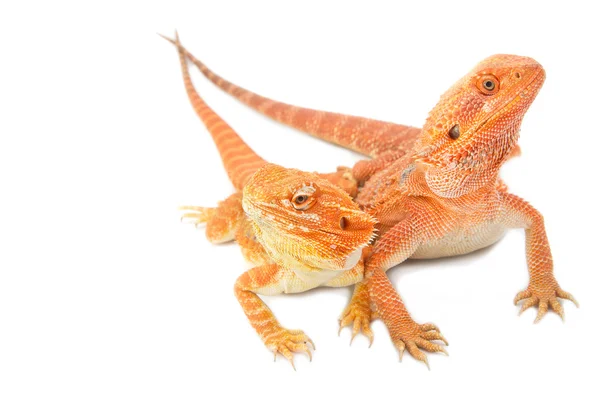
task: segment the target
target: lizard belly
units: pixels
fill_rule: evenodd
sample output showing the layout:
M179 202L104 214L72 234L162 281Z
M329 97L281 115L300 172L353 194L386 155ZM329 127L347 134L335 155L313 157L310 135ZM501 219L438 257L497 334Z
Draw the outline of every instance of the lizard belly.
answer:
M340 275L344 271L328 270L315 270L297 269L293 271L294 279L293 279L296 283L295 285L291 285L286 288L285 293L294 293L301 292L320 286L329 281L330 281Z
M453 230L441 238L429 240L426 244L421 245L417 250L410 258L419 259L437 258L465 254L484 248L496 242L504 235L506 228L501 224L489 222L466 228L463 227Z
M344 271L324 270L320 269L298 268L285 268L280 276L272 283L256 289L255 293L268 296L281 294L300 293L317 287L333 279Z

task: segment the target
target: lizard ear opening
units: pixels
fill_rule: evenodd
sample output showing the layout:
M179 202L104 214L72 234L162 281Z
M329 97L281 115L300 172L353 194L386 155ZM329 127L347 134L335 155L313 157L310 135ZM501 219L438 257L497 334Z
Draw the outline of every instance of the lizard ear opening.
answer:
M340 222L339 220L339 225L342 230L345 230L347 227L348 221L346 217L341 217Z

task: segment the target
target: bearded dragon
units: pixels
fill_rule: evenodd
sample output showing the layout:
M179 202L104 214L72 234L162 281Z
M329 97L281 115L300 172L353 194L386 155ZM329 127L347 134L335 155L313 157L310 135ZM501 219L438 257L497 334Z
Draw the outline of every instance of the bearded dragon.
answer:
M489 246L501 238L507 229L525 229L529 286L515 296L514 304L523 301L521 312L533 306L538 306L537 323L551 309L564 318L564 310L557 298L567 299L577 303L571 294L561 289L553 274L553 262L541 214L524 200L510 193L499 177L499 169L509 158L520 153L517 143L522 119L542 86L546 76L543 67L532 58L510 55L495 55L484 60L448 90L429 114L422 130L415 128L356 117L301 108L274 101L248 91L221 78L186 51L187 55L213 83L251 107L274 119L345 147L376 157L370 164L357 164L353 170L356 178L363 184L355 201L378 220L377 227L380 235L366 264L365 280L357 285L350 304L342 315L340 327L353 323L353 338L361 329L372 340L373 336L368 323L378 315L385 323L401 358L405 350L428 366L427 356L419 349L434 352L445 352L444 348L431 340L445 340L434 324L417 324L409 314L400 296L393 288L384 271L409 258L433 258L464 254Z
M220 243L236 239L242 248L246 261L255 266L238 277L234 287L234 292L249 321L264 343L276 355L281 354L293 364L293 352L306 352L311 359L314 342L302 331L283 328L259 296L301 292L320 286L342 287L352 285L363 280L363 250L373 238L375 220L354 202L348 193L355 193L356 182L348 178L346 171L342 169L332 174L315 174L270 164L255 153L200 97L192 84L183 50L178 49L185 88L194 109L210 133L217 147L228 175L237 192L214 208L187 206L181 208L187 212L182 216L196 223L206 223L206 235L210 242Z
M288 104L259 95L233 83L216 74L184 47L182 46L185 55L203 74L209 80L219 88L256 111L272 119L326 141L357 152L372 158L371 160L360 160L352 167L352 175L361 185L375 173L387 166L394 161L408 154L414 145L421 131L420 128L362 117L306 108ZM519 145L515 145L510 157L520 155ZM160 35L169 42L176 44L173 39Z

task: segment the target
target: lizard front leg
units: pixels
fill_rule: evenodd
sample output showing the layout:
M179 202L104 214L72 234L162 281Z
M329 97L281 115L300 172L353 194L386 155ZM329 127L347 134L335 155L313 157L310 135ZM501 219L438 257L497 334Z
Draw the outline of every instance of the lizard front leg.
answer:
M410 315L403 302L398 292L394 289L385 272L389 268L402 262L412 255L418 247L421 241L418 232L424 228L419 228L412 218L408 217L397 224L387 231L376 245L372 255L366 262L365 280L372 305L389 330L392 341L399 352L401 361L405 349L416 359L423 362L429 367L427 357L420 349L432 352L440 352L448 354L443 345L431 342L438 339L448 345L446 340L435 325L430 323L422 324L416 323Z
M355 284L355 286L352 297L348 305L344 310L339 318L339 327L338 336L344 327L352 325L352 334L350 343L352 343L355 337L362 332L369 340L369 346L371 346L374 338L370 325L371 321L377 317L371 308L368 289L364 281L364 266L365 260L371 253L371 246L363 249L362 257L358 264L352 269L347 271L343 274L326 284L326 286L337 287L343 287Z
M362 281L356 284L350 301L348 305L342 313L339 319L339 334L344 327L352 325L352 334L350 344L361 331L369 340L369 348L372 344L374 339L374 335L370 327L371 321L377 317L371 308L371 303L367 285Z
M242 206L242 192L237 192L220 202L217 207L182 206L178 209L186 211L181 218L197 225L201 223L206 223L206 237L212 243L221 243L233 240L240 222L245 218Z
M246 261L253 266L259 266L272 263L273 261L266 251L262 244L257 240L255 232L250 222L247 218L243 218L238 227L236 232L235 239L239 246Z
M256 267L247 271L238 278L234 287L235 294L249 321L267 348L275 354L282 354L295 368L293 360L293 352L306 352L311 360L312 355L309 344L315 349L314 342L300 330L290 330L281 326L270 309L259 297L257 293L268 295L283 293L288 279L288 272L276 264L269 264L260 267Z
M510 227L525 228L526 240L526 254L529 276L529 283L526 289L518 293L514 300L515 306L518 302L523 301L520 313L533 306L538 306L538 311L535 323L539 322L547 312L549 307L564 319L564 310L557 298L567 299L579 305L571 294L561 289L553 273L553 262L542 215L524 200L512 194L504 194L505 221Z

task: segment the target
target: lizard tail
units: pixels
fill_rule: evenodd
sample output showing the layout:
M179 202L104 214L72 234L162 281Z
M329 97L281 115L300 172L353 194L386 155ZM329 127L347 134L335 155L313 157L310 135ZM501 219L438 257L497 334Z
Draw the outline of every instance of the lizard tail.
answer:
M224 79L210 70L207 66L195 57L175 40L162 36L167 40L180 48L185 54L200 70L214 84L251 108L267 116L284 124L305 132L324 140L375 158L383 153L400 151L409 152L420 132L419 128L360 117L299 107L276 101L259 95L236 85Z
M219 152L226 171L231 182L238 191L242 190L249 178L262 166L267 162L254 152L225 121L208 106L200 96L194 87L190 76L185 52L179 43L178 34L173 42L177 45L186 92L195 111L210 133Z

